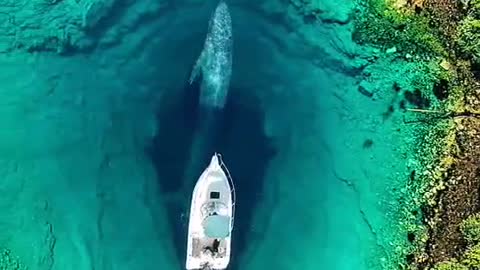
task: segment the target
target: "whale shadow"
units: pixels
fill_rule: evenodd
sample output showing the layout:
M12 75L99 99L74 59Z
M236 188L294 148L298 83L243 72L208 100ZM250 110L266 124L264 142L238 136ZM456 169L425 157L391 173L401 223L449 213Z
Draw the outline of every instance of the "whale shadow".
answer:
M264 114L260 105L255 98L248 95L247 89L231 87L224 110L216 112L216 128L211 135L216 137L200 159L206 159L201 162L207 166L211 156L215 151L221 153L224 161L232 176L236 190L236 212L232 243L232 257L230 269L238 268L235 259L247 248L252 217L256 206L263 193L263 184L265 171L270 160L275 154L275 150L263 131L264 123ZM191 195L195 182L185 183L183 173L188 165L192 143L195 137L199 119L205 113L198 103L199 99L201 77L192 84L185 84L180 94L170 97L172 100L158 108L156 115L158 130L146 151L156 171L160 192L160 196L166 207L169 221L173 233L172 238L178 260L184 263L186 251L188 224L188 214Z
M153 137L145 151L151 161L156 173L159 189L160 198L167 210L168 224L169 222L172 233L171 240L173 240L177 259L181 262L185 259L186 249L186 235L187 227L186 210L187 200L185 195L180 194L184 186L183 179L184 175L183 173L189 160L190 149L195 133L195 129L197 125L197 116L199 107L198 103L200 91L201 76L191 84L186 80L183 89L169 92L178 94L167 96L168 102L162 102L158 107L155 115L157 126L157 132Z
M248 238L251 232L253 215L264 191L264 185L265 175L269 162L276 155L276 151L271 140L264 133L264 113L259 103L256 98L245 93L249 93L248 89L232 88L224 112L224 125L222 131L223 137L219 143L218 148L231 175L235 186L236 194L236 202L234 230L232 236L232 255L229 269L241 269L237 259L242 252L246 251L248 244Z

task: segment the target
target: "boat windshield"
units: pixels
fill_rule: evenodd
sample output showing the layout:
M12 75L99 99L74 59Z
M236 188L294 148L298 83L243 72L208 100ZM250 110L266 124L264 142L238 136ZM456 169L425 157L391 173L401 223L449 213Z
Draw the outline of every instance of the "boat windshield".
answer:
M216 201L212 201L205 203L202 207L202 214L203 216L207 216L212 215L216 213L219 214L226 213L228 210L228 208L224 203Z

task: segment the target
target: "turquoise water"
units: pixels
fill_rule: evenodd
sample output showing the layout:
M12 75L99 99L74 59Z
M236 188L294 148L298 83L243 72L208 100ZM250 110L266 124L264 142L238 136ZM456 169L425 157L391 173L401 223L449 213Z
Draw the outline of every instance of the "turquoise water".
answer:
M413 154L409 149L412 138L397 106L401 98L392 88L393 81L408 88L405 77L414 68L385 54L354 44L351 39L353 2L347 0L317 3L321 16L315 21L299 18L292 5L283 2L231 1L234 42L233 74L227 106L206 123L212 137L194 157L190 149L199 136L198 126L204 124L206 112L197 106L198 87L186 85L189 74L202 47L214 1L119 1L104 1L105 14L89 28L59 54L44 44L45 48L5 50L0 56L2 65L0 106L3 128L0 132L1 191L0 248L7 248L31 269L182 269L184 262L189 196L196 179L184 179L188 164L200 168L208 163L209 151L220 150L237 186L237 210L231 269L393 269L388 264L405 237L398 232L398 210ZM83 10L73 11L68 1L60 2L41 14L45 20L61 9L74 18ZM374 94L369 98L358 91L359 83ZM386 117L390 105L395 111ZM38 36L51 34L46 30Z

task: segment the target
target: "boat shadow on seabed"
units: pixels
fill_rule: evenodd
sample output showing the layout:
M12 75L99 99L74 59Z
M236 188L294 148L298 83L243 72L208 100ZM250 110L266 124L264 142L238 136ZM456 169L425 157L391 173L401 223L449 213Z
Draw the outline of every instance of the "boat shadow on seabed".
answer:
M211 157L215 151L221 153L235 184L237 198L236 203L235 226L232 237L232 258L228 269L238 269L236 259L246 247L246 242L251 226L251 219L257 203L263 191L263 183L265 171L269 160L275 155L275 151L270 140L263 134L264 120L264 114L255 98L247 95L253 91L231 87L228 99L217 126L219 135L212 146L212 152L201 155ZM180 95L176 96L176 100L168 105L159 107L156 115L158 130L146 151L155 168L160 189L160 194L168 210L168 214L173 233L172 239L175 244L178 259L183 266L185 259L187 239L188 212L191 195L196 179L185 184L183 180L184 172L189 161L190 148L195 135L198 118L202 113L198 103L201 78L190 85L187 81ZM185 185L189 186L188 194L183 194ZM209 162L209 158L201 162L205 163L204 170ZM199 170L198 177L203 172Z

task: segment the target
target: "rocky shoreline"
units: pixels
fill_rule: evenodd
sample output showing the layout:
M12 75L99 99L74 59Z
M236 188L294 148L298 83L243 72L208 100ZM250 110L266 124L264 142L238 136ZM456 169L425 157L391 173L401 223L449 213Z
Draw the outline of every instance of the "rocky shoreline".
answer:
M401 268L408 269L480 269L480 261L478 239L472 236L472 231L480 230L480 219L474 218L480 209L480 94L479 62L480 58L480 1L401 1L369 1L368 9L362 9L367 19L358 19L359 41L385 47L393 46L390 42L398 42L396 46L403 49L400 53L419 56L423 59L443 68L445 76L439 76L437 85L431 90L422 90L421 96L435 96L439 101L438 105L410 109L410 113L415 113L419 126L419 135L416 139L420 146L417 151L418 168L412 169L409 185L411 198L406 207L409 217L407 227L416 229L408 231L407 237L411 245L406 253L405 262ZM378 28L383 27L383 36L387 35L389 39L375 39L376 34L369 28L372 24ZM416 26L411 25L416 22L422 22ZM414 46L418 42L424 42L418 46ZM439 84L443 85L439 91Z

